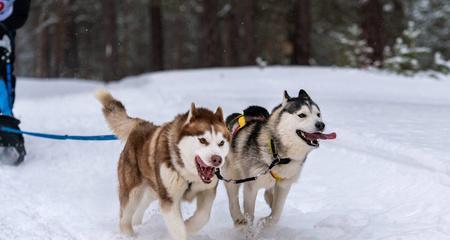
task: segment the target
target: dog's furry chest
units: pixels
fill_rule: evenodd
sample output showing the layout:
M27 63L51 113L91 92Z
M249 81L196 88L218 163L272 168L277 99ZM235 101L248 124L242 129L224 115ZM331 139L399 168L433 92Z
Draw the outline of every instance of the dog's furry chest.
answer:
M304 161L300 162L296 160L292 160L289 164L283 165L279 165L275 167L271 170L272 174L271 175L281 178L281 180L290 180L297 181L303 167L303 162Z

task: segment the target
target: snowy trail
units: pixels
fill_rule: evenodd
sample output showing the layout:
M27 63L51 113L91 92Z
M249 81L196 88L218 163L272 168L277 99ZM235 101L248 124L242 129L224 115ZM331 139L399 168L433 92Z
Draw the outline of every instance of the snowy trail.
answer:
M300 88L305 88L321 107L328 129L339 133L336 141L324 142L309 157L299 182L290 193L281 222L273 228L263 230L253 229L245 234L233 229L223 186L219 187L210 223L193 240L221 239L259 239L312 239L316 240L373 239L393 240L404 239L450 239L450 139L447 135L450 131L450 79L405 78L386 74L346 69L316 68L273 68L263 69L251 68L180 71L130 77L123 82L107 86L127 107L130 113L159 123L172 119L175 114L186 111L191 101L210 108L222 105L226 114L241 110L251 104L259 104L270 109L280 102L282 90L287 89L293 94ZM20 168L0 166L0 239L128 239L118 233L118 208L116 170L116 162L122 146L119 142L92 143L64 141L51 141L27 137L28 158ZM62 80L55 82L45 82L22 78L18 83L16 114L22 120L22 129L57 133L96 134L109 133L101 115L99 104L93 99L93 91L103 86L99 83ZM168 235L157 207L153 204L146 213L143 225L136 228L138 239L167 239ZM259 196L256 217L264 217L269 211ZM184 216L193 214L193 204L183 204Z

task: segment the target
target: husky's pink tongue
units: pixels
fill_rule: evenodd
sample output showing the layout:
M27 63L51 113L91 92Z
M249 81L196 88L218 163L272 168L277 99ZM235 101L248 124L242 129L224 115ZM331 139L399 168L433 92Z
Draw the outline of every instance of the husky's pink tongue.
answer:
M317 139L327 140L336 139L336 135L337 136L335 132L329 133L330 134L321 133L315 132L317 133L306 133L306 132L304 133L307 139L308 138L310 140L319 140Z
M214 172L215 168L206 165L199 156L196 156L195 159L198 173L202 181L207 184L211 182L213 177L214 177Z

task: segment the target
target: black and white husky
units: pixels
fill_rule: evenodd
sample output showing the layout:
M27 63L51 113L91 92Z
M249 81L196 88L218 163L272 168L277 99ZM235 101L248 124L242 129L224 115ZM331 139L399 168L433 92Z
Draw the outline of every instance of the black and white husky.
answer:
M273 109L271 115L264 108L253 106L244 111L244 120L237 120L241 114L232 114L227 119L227 124L234 134L229 154L222 170L225 177L231 179L240 179L255 176L259 176L256 180L243 183L244 187L244 214L241 212L238 193L241 184L231 182L225 183L229 200L229 209L235 226L241 226L253 222L256 197L259 189L265 188L265 199L271 210L271 214L260 221L264 225L270 225L279 221L285 201L292 184L298 180L307 155L314 149L319 146L319 139L335 139L335 133L329 134L324 134L325 125L322 119L320 109L304 90L300 90L298 96L291 98L285 90L282 104ZM241 122L239 130L233 129L233 122ZM282 159L281 163L269 169L269 166L280 159Z

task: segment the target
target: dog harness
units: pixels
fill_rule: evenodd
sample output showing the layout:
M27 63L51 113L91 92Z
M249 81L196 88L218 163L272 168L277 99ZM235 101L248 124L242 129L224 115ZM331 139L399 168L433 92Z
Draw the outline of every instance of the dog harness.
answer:
M216 169L215 174L218 178L218 179L226 182L230 182L238 184L251 181L255 181L258 177L265 174L270 173L277 183L278 182L284 179L284 178L272 170L275 166L285 164L289 164L292 160L289 158L280 158L273 139L271 139L269 144L269 148L272 155L272 161L268 168L255 176L241 179L227 179L222 176L219 168ZM233 122L229 128L231 133L233 137L237 134L239 130L243 128L248 123L254 121L265 121L268 119L262 115L256 116L247 116L244 114L240 114L234 118L231 122Z
M271 139L270 144L270 148L272 155L273 159L279 159L279 163L277 165L290 163L291 159L289 158L280 158L279 156L273 140L274 139ZM278 182L284 179L281 175L277 174L275 171L271 170L269 171L271 175L275 180L277 182Z
M247 122L255 121L264 121L267 119L262 116L254 117L242 115L240 115L231 121L234 122L234 123L230 129L233 137L237 134L237 132L245 126Z
M271 176L275 179L276 182L278 182L284 179L283 177L279 175L275 172L274 171L270 171Z
M272 155L273 160L266 170L265 170L261 172L255 176L241 179L227 179L222 176L219 168L216 169L215 174L218 178L220 180L230 183L238 184L251 181L255 181L260 176L270 173L273 178L274 178L276 182L278 182L284 179L284 178L273 171L272 170L275 166L280 165L288 164L292 161L291 160L290 158L280 158L276 149L273 139L271 139L270 144L270 148Z

